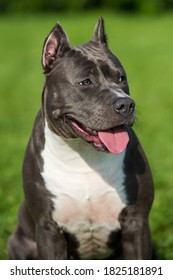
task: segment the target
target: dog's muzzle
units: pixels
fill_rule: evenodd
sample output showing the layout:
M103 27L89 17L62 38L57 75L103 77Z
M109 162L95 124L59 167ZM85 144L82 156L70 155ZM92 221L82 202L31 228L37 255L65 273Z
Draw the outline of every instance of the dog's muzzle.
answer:
M68 119L68 121L73 130L76 134L92 144L97 150L113 153L118 154L124 151L129 141L128 131L127 127L133 125L135 118L135 102L129 97L118 97L113 103L113 107L114 111L118 116L118 121L116 126L109 128L105 130L97 130L89 128L85 126L76 120L74 119Z

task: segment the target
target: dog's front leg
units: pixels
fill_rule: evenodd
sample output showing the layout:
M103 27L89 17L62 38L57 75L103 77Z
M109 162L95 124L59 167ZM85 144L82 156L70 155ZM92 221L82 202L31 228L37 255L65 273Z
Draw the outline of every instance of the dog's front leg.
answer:
M120 218L119 218L121 226L122 232L122 240L123 258L127 260L144 260L151 259L152 255L152 248L151 243L150 232L148 222L148 218L143 216L145 215L142 213L137 212L137 210L135 206L129 206L125 208L124 208L120 215Z
M51 260L56 259L60 260L67 259L67 246L65 237L63 233L59 228L57 224L52 221L44 220L40 222L36 225L36 239L38 250L39 259L49 259Z

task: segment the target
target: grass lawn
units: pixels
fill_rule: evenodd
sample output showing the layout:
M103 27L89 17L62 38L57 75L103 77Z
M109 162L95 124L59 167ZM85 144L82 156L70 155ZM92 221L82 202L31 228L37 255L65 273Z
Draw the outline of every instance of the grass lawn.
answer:
M172 94L173 74L173 38L172 33L173 19L172 14L158 17L144 17L119 15L102 11L96 12L81 14L40 15L10 16L0 18L0 32L1 36L0 53L0 99L0 145L1 149L0 164L0 259L7 259L6 244L8 238L15 227L17 219L16 215L18 207L23 198L21 174L21 169L24 152L31 130L35 116L40 106L42 86L44 79L40 63L43 40L58 19L68 34L72 45L83 43L90 39L99 14L105 18L110 48L117 54L127 71L131 93L137 104L137 120L134 128L143 145L148 157L153 173L155 184L155 201L151 212L150 219L153 239L159 259L173 259L173 192L172 188L173 176L173 150L172 146L173 132L173 98Z

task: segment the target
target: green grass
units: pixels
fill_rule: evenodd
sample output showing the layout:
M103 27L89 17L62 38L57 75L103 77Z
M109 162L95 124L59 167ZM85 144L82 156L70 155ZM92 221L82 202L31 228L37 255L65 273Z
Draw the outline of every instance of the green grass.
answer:
M93 31L93 27L100 14L105 18L110 48L115 52L122 62L127 72L132 96L135 100L137 105L137 121L135 127L136 132L142 143L147 154L153 173L155 184L155 201L151 212L150 221L153 239L159 259L173 259L173 219L173 193L172 189L173 175L172 168L173 164L173 151L172 147L173 131L172 127L173 119L172 109L173 105L172 89L173 65L173 38L172 34L173 18L171 14L160 17L144 17L119 15L103 11L94 13L76 14L10 16L0 18L0 32L1 36L0 53L0 100L0 145L1 149L0 164L0 259L7 259L6 244L8 238L15 227L17 219L16 215L18 207L23 198L21 174L21 167L26 144L30 135L34 119L41 102L41 92L44 79L40 63L43 40L56 21L59 20L68 34L72 45L83 43L89 40Z

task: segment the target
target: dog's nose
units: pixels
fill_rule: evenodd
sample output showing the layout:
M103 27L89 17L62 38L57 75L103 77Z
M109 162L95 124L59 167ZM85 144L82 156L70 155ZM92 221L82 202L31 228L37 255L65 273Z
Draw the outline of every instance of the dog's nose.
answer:
M121 97L117 98L113 105L114 106L114 110L119 114L126 117L130 116L134 111L135 109L135 102L129 97Z

